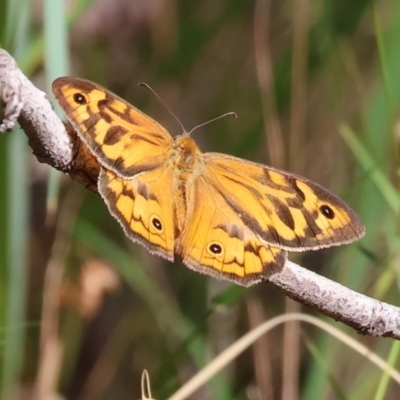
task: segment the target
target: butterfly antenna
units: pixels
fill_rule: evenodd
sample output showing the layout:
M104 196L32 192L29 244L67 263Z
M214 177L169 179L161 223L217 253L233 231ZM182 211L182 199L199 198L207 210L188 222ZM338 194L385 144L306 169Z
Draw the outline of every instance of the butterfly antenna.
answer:
M145 83L141 82L142 83L138 83L138 86L142 86L146 88L152 92L160 101L175 119L179 124L184 132L186 132L186 130L183 125L182 123L178 118L172 111L168 106L155 91L152 87Z
M231 116L231 115L237 118L237 114L234 112L229 112L227 113L226 113L210 120L201 124L200 124L196 126L188 133L189 135L195 130L203 126L220 119L227 116Z

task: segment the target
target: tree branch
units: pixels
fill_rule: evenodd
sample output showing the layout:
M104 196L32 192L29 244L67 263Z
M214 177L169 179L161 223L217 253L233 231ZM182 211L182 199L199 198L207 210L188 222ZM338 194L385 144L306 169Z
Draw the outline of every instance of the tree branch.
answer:
M45 93L34 86L21 71L15 61L5 50L0 48L0 133L10 131L17 121L28 137L29 144L39 162L46 163L60 171L66 173L83 185L93 191L97 192L97 179L99 172L99 164L89 151L77 137L76 133L69 124L64 125L55 112Z
M11 130L16 121L17 116L20 125L28 137L30 146L34 154L40 162L44 162L62 171L67 172L72 161L73 157L73 143L70 136L67 135L63 124L55 113L44 92L41 91L32 84L21 71L13 58L4 50L0 48L0 95L5 105L2 113L3 121L0 121L0 132Z
M86 155L80 141L76 139L75 134L67 125L67 129L56 115L44 93L36 88L22 73L13 59L7 52L0 48L0 97L3 101L0 105L0 132L10 131L17 120L28 137L31 148L40 162L44 162L59 170L69 174L73 178L96 192L96 182L98 174L98 165L89 152ZM360 333L372 336L384 336L400 339L400 308L379 301L353 291L339 284L288 261L282 271L271 276L268 281L289 297L355 329Z
M357 330L359 333L371 336L378 336L391 337L396 339L400 339L400 308L377 300L356 292L344 286L304 268L292 262L288 261L282 271L273 275L269 278L269 282L276 286L278 289L293 299L301 303L317 310L321 313L345 324Z

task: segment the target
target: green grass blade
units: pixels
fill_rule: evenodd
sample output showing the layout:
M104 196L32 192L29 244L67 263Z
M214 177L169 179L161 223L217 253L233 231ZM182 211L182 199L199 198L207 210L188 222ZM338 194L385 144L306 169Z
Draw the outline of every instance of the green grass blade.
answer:
M6 279L2 285L6 294L5 302L0 305L5 331L1 375L1 398L15 398L21 371L25 337L25 332L23 328L15 330L7 329L8 327L23 326L26 318L27 275L26 270L28 246L28 238L29 226L28 209L29 199L26 150L27 146L25 134L14 130L7 139L6 170L5 190L6 194L5 214L7 227L3 239L6 244L4 256L5 260L3 277ZM18 62L26 50L28 34L28 18L30 11L30 0L10 0L7 4L7 20L4 45L11 52Z
M395 214L399 216L400 200L399 196L394 188L383 172L379 168L374 160L362 143L348 125L342 125L339 129L342 136L363 168L367 171L370 177Z
M46 45L44 36L39 34L31 39L29 43L29 46L23 58L20 62L20 67L24 70L26 74L30 75L40 67L45 56L44 55ZM60 18L59 13L63 12L66 19L67 28L71 26L80 16L86 9L90 7L95 0L78 0L73 3L72 7L69 11L68 15L65 14L65 8L64 4L57 10L55 10L55 18L56 20ZM48 9L45 10L44 23L46 25ZM63 72L59 71L60 75L68 73L68 68ZM60 42L60 48L62 43L62 36L59 34ZM54 28L60 30L65 29L62 26ZM59 49L54 49L58 52L65 51L61 48ZM50 4L51 10L55 9L55 6ZM54 22L50 22L50 26L54 26ZM53 13L49 13L51 20ZM53 3L59 3L57 1ZM62 65L61 61L59 64Z
M64 9L65 3L63 0L44 0L44 30L45 50L44 54L46 70L46 88L48 93L51 93L51 84L54 79L60 76L68 75L69 71L69 60L67 41L67 31L66 14ZM47 200L47 208L48 216L53 217L56 211L58 200L60 173L54 169L50 169Z
M390 89L390 81L389 74L386 61L387 57L385 53L385 49L382 31L382 28L377 10L375 4L373 7L373 13L378 50L380 65L383 83L383 87L388 114L388 119L394 127L394 122L393 113L392 109L393 105L392 97Z
M324 377L330 384L331 388L335 394L337 399L346 400L347 398L343 392L343 390L340 386L339 383L332 374L331 371L332 369L330 363L324 357L323 353L321 353L318 347L306 336L304 338L306 345L314 359L319 368L321 375L325 375Z
M25 320L26 288L26 269L28 245L27 244L29 227L28 222L28 197L29 199L27 176L26 149L26 139L22 132L12 132L9 138L7 163L8 167L8 195L7 204L8 208L7 223L9 239L6 250L8 275L7 302L7 318L6 327L22 326ZM6 330L4 349L4 359L2 379L2 398L12 398L18 383L24 346L25 332L23 328L14 330Z
M384 372L380 380L374 400L382 400L384 399L387 392L388 386L391 380L389 375L385 372ZM400 350L400 343L399 341L395 341L392 346L391 349L388 360L388 365L392 366L390 367L395 367L397 361L399 356Z

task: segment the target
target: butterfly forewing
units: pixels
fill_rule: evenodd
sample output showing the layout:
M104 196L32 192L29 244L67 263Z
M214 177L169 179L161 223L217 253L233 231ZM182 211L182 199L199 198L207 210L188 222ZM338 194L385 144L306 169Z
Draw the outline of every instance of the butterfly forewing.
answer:
M204 156L206 161L207 171L203 178L211 186L218 190L225 203L230 206L248 228L269 244L293 251L300 251L321 248L353 242L363 236L364 228L354 211L341 200L319 185L301 177L248 161L217 153L206 153Z
M172 151L172 138L166 130L158 123L131 105L100 86L82 79L67 77L59 78L53 82L53 93L81 138L103 166L122 176L130 177L142 172L155 168L168 158L168 152Z

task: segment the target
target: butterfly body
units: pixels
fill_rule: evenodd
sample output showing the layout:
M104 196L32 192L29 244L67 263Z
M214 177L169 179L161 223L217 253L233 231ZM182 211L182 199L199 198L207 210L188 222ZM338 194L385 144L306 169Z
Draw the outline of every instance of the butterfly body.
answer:
M58 78L53 84L53 91L79 136L101 165L98 181L98 190L113 216L119 221L128 237L146 247L153 253L172 261L176 253L187 266L197 271L247 286L266 279L272 273L280 270L284 266L288 251L312 250L352 242L364 235L364 228L356 215L345 203L317 184L301 177L263 165L218 153L202 153L195 142L187 132L173 139L161 125L109 91L91 82L76 78Z

